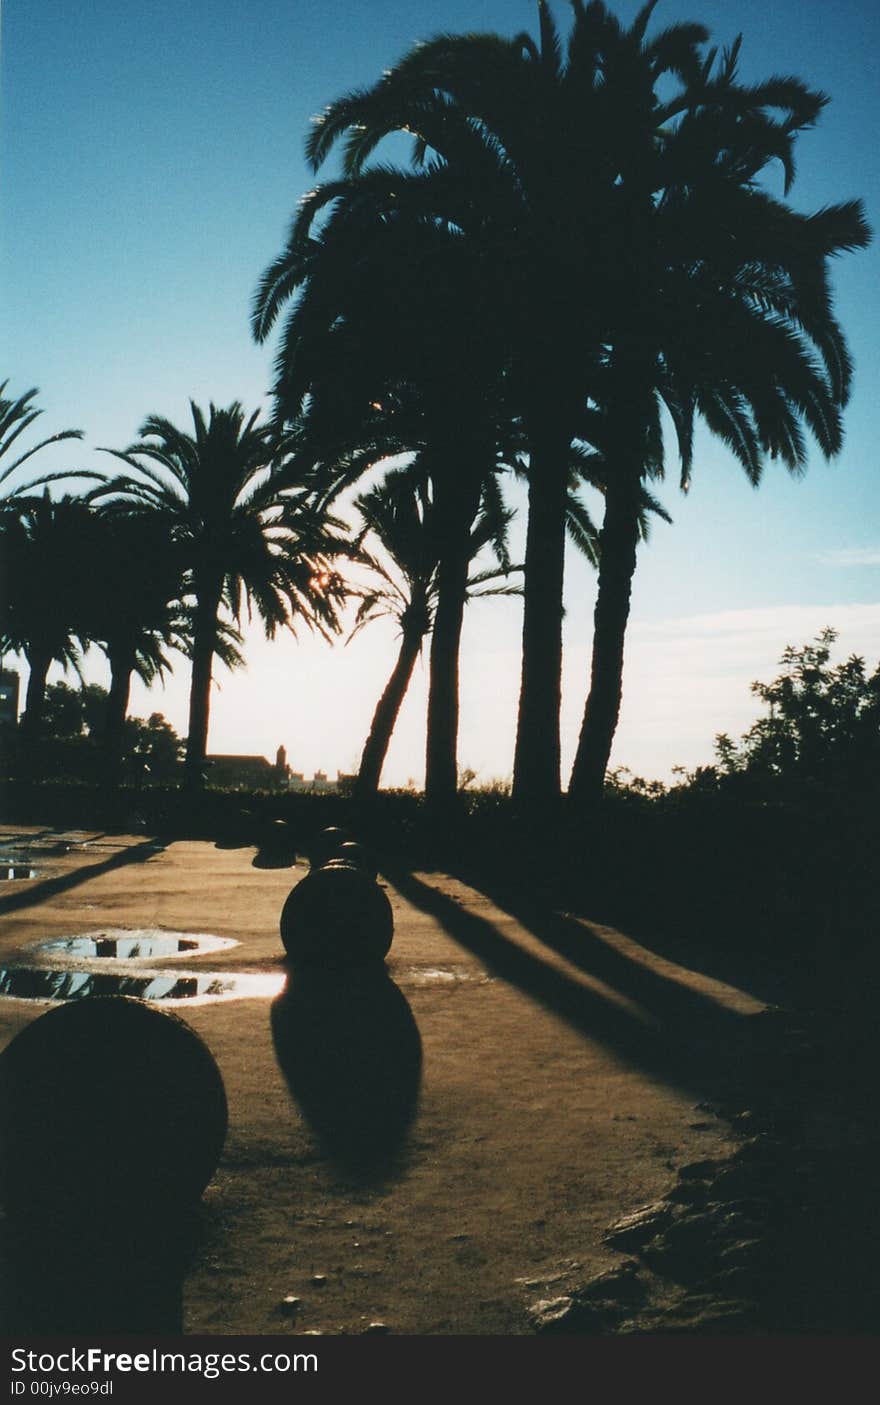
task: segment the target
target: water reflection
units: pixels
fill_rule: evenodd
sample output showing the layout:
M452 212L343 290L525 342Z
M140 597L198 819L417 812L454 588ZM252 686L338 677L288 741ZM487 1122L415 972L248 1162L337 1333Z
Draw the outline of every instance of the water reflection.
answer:
M240 998L274 998L284 986L284 972L250 973L188 973L146 972L135 975L105 972L58 970L43 968L12 967L0 970L0 996L36 1000L67 1001L97 996L124 995L147 1001L161 1001L169 1006L182 1001L189 1004Z
M43 952L74 958L99 958L129 960L140 960L171 957L188 953L204 953L230 948L239 944L234 940L199 934L185 934L148 929L133 930L123 929L108 929L104 931L58 939L39 944L37 949Z
M29 865L12 862L8 860L0 860L0 881L9 881L36 878L37 870Z

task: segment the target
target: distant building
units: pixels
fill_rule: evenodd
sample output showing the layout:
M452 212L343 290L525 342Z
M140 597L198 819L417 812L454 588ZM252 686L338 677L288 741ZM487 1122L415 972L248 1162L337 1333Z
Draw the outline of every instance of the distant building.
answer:
M250 755L208 755L205 762L206 777L209 784L234 787L238 786L265 789L276 788L276 768L264 756Z
M209 783L218 786L276 789L315 793L335 792L352 779L338 772L336 781L330 780L324 771L316 770L312 779L307 779L303 773L292 771L287 761L286 748L278 746L274 763L259 755L210 755L206 757L206 776Z
M287 788L289 783L290 773L290 768L287 763L285 746L281 745L277 751L274 769L275 773L275 783L278 788Z
M289 771L287 785L290 790L298 792L317 793L335 793L341 788L340 783L346 779L341 773L337 773L337 780L329 779L327 773L321 770L316 770L312 778L306 778L304 773Z
M0 669L0 727L13 726L17 725L20 686L19 674L14 670Z

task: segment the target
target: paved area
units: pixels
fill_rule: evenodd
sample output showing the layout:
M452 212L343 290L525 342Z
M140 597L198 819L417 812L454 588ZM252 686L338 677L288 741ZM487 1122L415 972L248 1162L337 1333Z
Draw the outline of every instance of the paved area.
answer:
M210 974L217 992L168 1002L207 1042L223 1074L231 1115L225 1151L203 1201L199 1241L184 1286L184 1326L190 1333L360 1332L373 1323L399 1333L511 1334L527 1331L529 1305L621 1260L602 1240L609 1222L665 1192L681 1164L722 1153L732 1144L726 1124L698 1106L711 1093L712 1057L762 1006L747 993L669 963L614 929L504 902L443 873L381 872L396 918L388 975L372 1006L361 992L287 986L277 922L285 897L307 868L255 868L255 850L195 842L155 843L150 837L0 827L0 855L24 859L35 874L0 884L0 965L6 972L37 968L144 982L146 971L167 989ZM414 1060L414 1028L421 1047L420 1091L415 1116L382 1163L360 1164L334 1146L332 1121L316 1116L315 1070L347 1048L378 1109L402 1093L401 1061ZM231 944L133 960L45 951L46 942L120 932L225 938ZM0 997L0 1045L52 1005L47 1000Z

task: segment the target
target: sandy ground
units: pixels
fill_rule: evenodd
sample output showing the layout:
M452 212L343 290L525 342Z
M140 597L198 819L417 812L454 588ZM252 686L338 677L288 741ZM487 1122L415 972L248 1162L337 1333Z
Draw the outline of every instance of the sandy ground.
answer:
M319 1138L288 1086L272 1031L271 1004L285 983L278 923L285 896L308 868L255 868L253 850L186 841L158 848L142 836L51 833L0 827L0 853L18 843L35 856L36 877L4 882L0 891L0 968L60 962L33 947L51 939L117 928L212 934L238 943L221 951L132 964L126 969L263 974L266 992L257 997L181 1002L172 1007L206 1040L223 1074L229 1105L229 1130L222 1159L204 1197L201 1240L184 1284L184 1328L190 1334L358 1333L375 1324L405 1334L515 1334L530 1331L529 1308L622 1261L602 1239L610 1223L667 1193L682 1165L728 1155L734 1143L731 1127L710 1109L716 1065L706 1052L723 1044L729 1051L763 1005L748 992L670 963L616 930L550 912L512 910L446 873L381 873L393 909L396 935L386 965L417 1026L423 1050L418 1108L395 1160L369 1175L357 1173ZM46 1001L1 998L0 1045L51 1006Z

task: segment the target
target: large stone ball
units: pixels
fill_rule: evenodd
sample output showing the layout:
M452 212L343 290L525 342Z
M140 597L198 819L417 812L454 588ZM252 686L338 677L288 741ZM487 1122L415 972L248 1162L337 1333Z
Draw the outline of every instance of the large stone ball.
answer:
M390 947L393 934L393 917L390 903L384 891L363 871L343 864L311 870L291 891L282 910L280 925L282 942L293 966L343 966L356 963L382 961Z
M192 1027L173 1015L126 996L87 998L56 1007L26 1026L0 1055L0 1117L3 1133L0 1155L0 1186L8 1209L27 1215L56 1215L63 1206L80 1213L109 1214L125 1210L136 1216L175 1209L198 1199L217 1166L227 1130L227 1104L222 1077L210 1051Z

